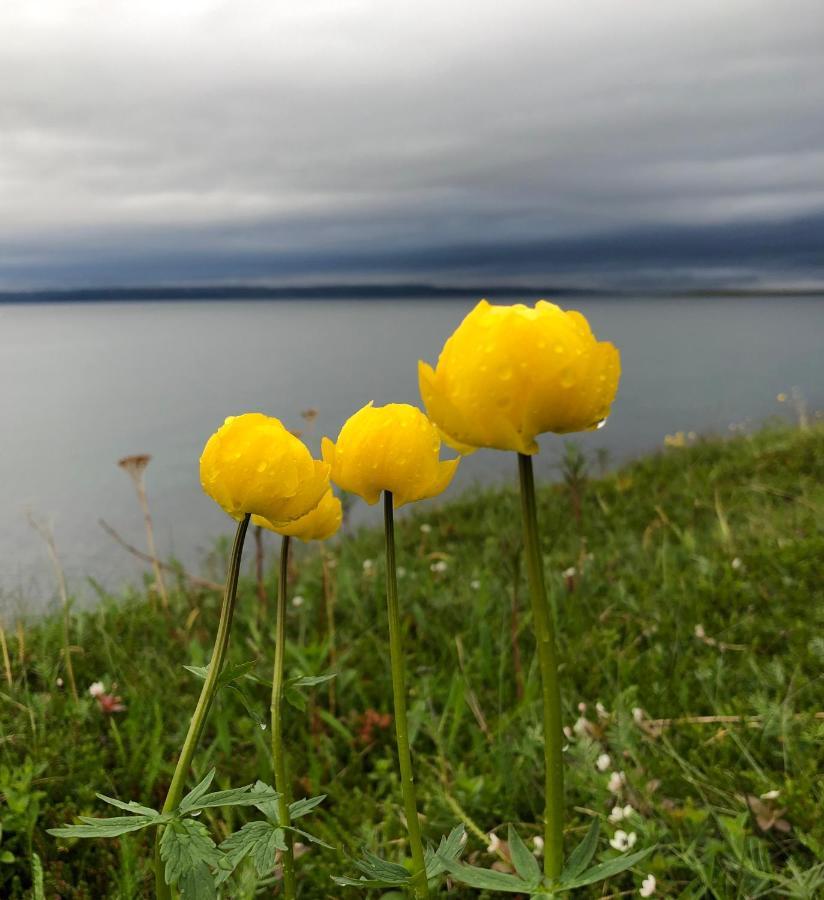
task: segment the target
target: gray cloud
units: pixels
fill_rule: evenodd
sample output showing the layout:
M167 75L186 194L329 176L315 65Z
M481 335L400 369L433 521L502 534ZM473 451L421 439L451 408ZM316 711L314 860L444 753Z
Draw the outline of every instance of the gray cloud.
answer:
M153 258L181 279L198 277L197 261L220 251L227 277L253 275L241 262L254 257L255 276L264 277L266 257L408 252L428 247L558 239L657 226L731 225L802 217L824 211L824 15L819 0L694 2L615 0L387 4L338 0L133 3L116 0L34 0L0 5L0 285L78 277L92 280L115 267L127 279L151 276Z

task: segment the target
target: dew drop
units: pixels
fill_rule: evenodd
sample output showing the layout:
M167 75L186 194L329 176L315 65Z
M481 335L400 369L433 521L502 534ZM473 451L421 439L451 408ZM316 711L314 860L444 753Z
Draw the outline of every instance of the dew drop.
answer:
M261 721L259 724L260 729L264 732L267 728L267 724L266 723Z
M597 431L598 430L602 429L606 424L607 422L607 418L605 417L598 422L595 427Z

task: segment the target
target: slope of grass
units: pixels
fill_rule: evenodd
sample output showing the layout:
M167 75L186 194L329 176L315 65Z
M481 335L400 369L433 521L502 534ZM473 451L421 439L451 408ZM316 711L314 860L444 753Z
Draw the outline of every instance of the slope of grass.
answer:
M645 874L656 875L659 895L670 897L824 896L824 717L824 617L822 504L824 500L824 430L775 427L727 442L709 440L643 459L597 481L574 476L539 493L545 564L560 639L563 702L569 731L567 777L568 849L581 838L592 816L602 817L601 858L618 854L607 842L619 828L636 834L636 847L657 846L641 868L580 896L613 896L636 892ZM72 620L73 663L82 695L78 705L57 681L64 675L59 618L5 631L9 662L3 664L0 729L0 895L32 897L32 858L42 859L47 898L151 897L149 834L106 841L58 841L44 832L79 815L108 815L94 791L160 806L199 686L183 664L205 665L216 621L217 596L183 588L173 592L171 614L153 613L143 593L108 599ZM434 842L460 820L469 828L468 860L506 869L506 844L490 854L488 833L512 822L528 839L540 833L543 776L540 743L540 699L522 565L518 500L514 490L476 494L398 524L400 583L409 657L410 705L425 837ZM381 534L365 530L326 548L325 575L317 551L305 550L294 565L292 591L304 600L289 610L291 672L338 671L337 680L308 694L306 709L288 708L287 729L295 795L329 794L306 824L339 851L313 848L298 860L302 898L357 896L332 884L329 875L353 873L348 856L364 846L395 861L404 857L404 835L389 713L391 692L382 587ZM220 787L271 779L265 732L233 691L224 691L214 708L190 783L216 765ZM230 660L258 660L257 674L268 677L274 622L255 594L250 545ZM97 679L112 684L128 709L105 715L86 690ZM216 839L241 825L245 811L215 809L205 819ZM249 681L245 691L253 712L267 718L267 688ZM228 896L254 897L257 877L245 870ZM207 563L211 578L221 581L225 545ZM628 819L608 822L614 806L632 806ZM479 896L453 886L450 897Z

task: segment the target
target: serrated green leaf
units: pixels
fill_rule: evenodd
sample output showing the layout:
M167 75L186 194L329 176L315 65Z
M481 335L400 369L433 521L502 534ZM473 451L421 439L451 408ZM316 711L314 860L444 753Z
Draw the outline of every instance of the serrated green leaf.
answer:
M219 865L221 856L203 823L194 819L173 819L164 830L160 846L161 858L165 864L165 878L168 885L180 885L183 890L187 884L193 889L202 890L206 874L212 886L213 892L210 896L214 896L214 884L209 867Z
M297 690L286 688L284 692L284 699L294 708L302 712L307 709L307 705L305 697Z
M79 817L83 825L69 825L47 830L50 835L65 838L112 838L163 822L166 818L159 816L134 816L114 817L107 819L96 819L88 817Z
M353 861L355 866L368 877L377 879L385 882L389 885L400 885L410 881L411 876L408 870L402 865L385 860L365 849L363 849L363 859Z
M286 680L285 685L285 689L296 689L312 687L328 682L336 677L336 673L329 673L315 676L302 675L293 677Z
M321 795L311 798L305 798L292 802L289 806L289 811L290 819L293 820L300 818L306 815L316 807L323 802L327 795Z
M194 809L197 802L208 790L215 776L216 771L213 767L202 780L186 795L182 799L179 807L180 813L186 813Z
M141 805L134 801L125 802L97 793L96 797L108 804L115 807L138 815L155 816L159 815L158 811L152 808Z
M625 856L621 856L595 866L589 869L571 880L561 879L557 886L562 889L567 890L584 886L601 881L627 870L648 856L655 848L650 848Z
M439 857L444 868L458 881L471 887L510 893L530 893L531 887L519 877L513 875L457 863L444 857Z
M332 881L340 886L353 887L364 889L367 888L391 888L399 886L397 882L393 881L385 881L378 879L372 879L364 877L357 879L350 878L345 876L332 876Z
M46 900L44 888L44 872L41 859L37 853L33 851L31 860L32 876L32 900Z
M514 827L510 825L508 829L508 843L511 860L519 876L526 882L536 888L540 883L542 875L541 870L535 858L521 839Z
M225 666L218 677L217 686L224 686L247 676L257 663L256 659L237 664ZM184 668L201 680L205 680L208 674L208 667L184 665Z
M279 796L273 787L259 780L256 780L253 790L258 796L253 805L270 821L275 824L279 824L279 814L276 799ZM259 800L260 796L268 794L275 794L275 799Z
M183 900L216 900L217 893L214 879L209 868L204 864L196 867L182 875L178 885Z
M562 882L576 878L586 869L593 857L597 848L598 838L600 830L600 822L598 818L594 818L584 838L571 853L559 877Z
M184 811L192 812L210 808L226 806L254 806L261 801L276 800L280 795L271 790L264 793L256 792L251 784L242 787L209 793L203 796Z
M465 827L461 824L451 830L448 836L441 836L437 850L433 850L430 845L425 852L425 867L428 878L433 878L443 873L445 870L438 857L442 856L455 861L459 858L465 843Z
M311 842L330 850L334 850L335 848L315 835L291 825L289 826L281 826L285 829L291 831L304 837Z

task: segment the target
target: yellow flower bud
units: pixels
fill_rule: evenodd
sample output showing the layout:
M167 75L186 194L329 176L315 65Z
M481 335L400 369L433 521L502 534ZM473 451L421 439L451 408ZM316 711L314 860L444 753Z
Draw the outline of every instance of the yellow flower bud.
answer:
M459 460L439 461L440 440L437 429L418 408L405 404L391 404L376 408L371 402L347 420L340 433L336 444L324 437L322 444L323 460L331 465L331 479L344 490L359 494L367 503L376 504L382 491L392 491L395 509L409 502L437 495L445 489L453 477Z
M315 508L302 517L291 522L274 523L259 516L252 516L252 524L261 526L282 535L294 537L306 542L316 540L325 540L337 532L342 522L342 509L341 502L329 488Z
M285 428L279 420L259 413L249 413L229 418L208 440L200 460L200 476L203 490L232 517L239 520L246 514L255 514L274 522L286 522L298 519L316 507L329 487L329 466L312 458L309 449Z
M539 301L533 309L524 305L494 306L482 299L445 343L435 370L421 360L419 364L419 386L426 410L449 444L464 454L482 446L533 455L539 451L534 437L545 432L564 433L596 429L606 418L617 389L620 372L620 352L610 343L596 341L584 316L576 311L565 311L546 301Z

